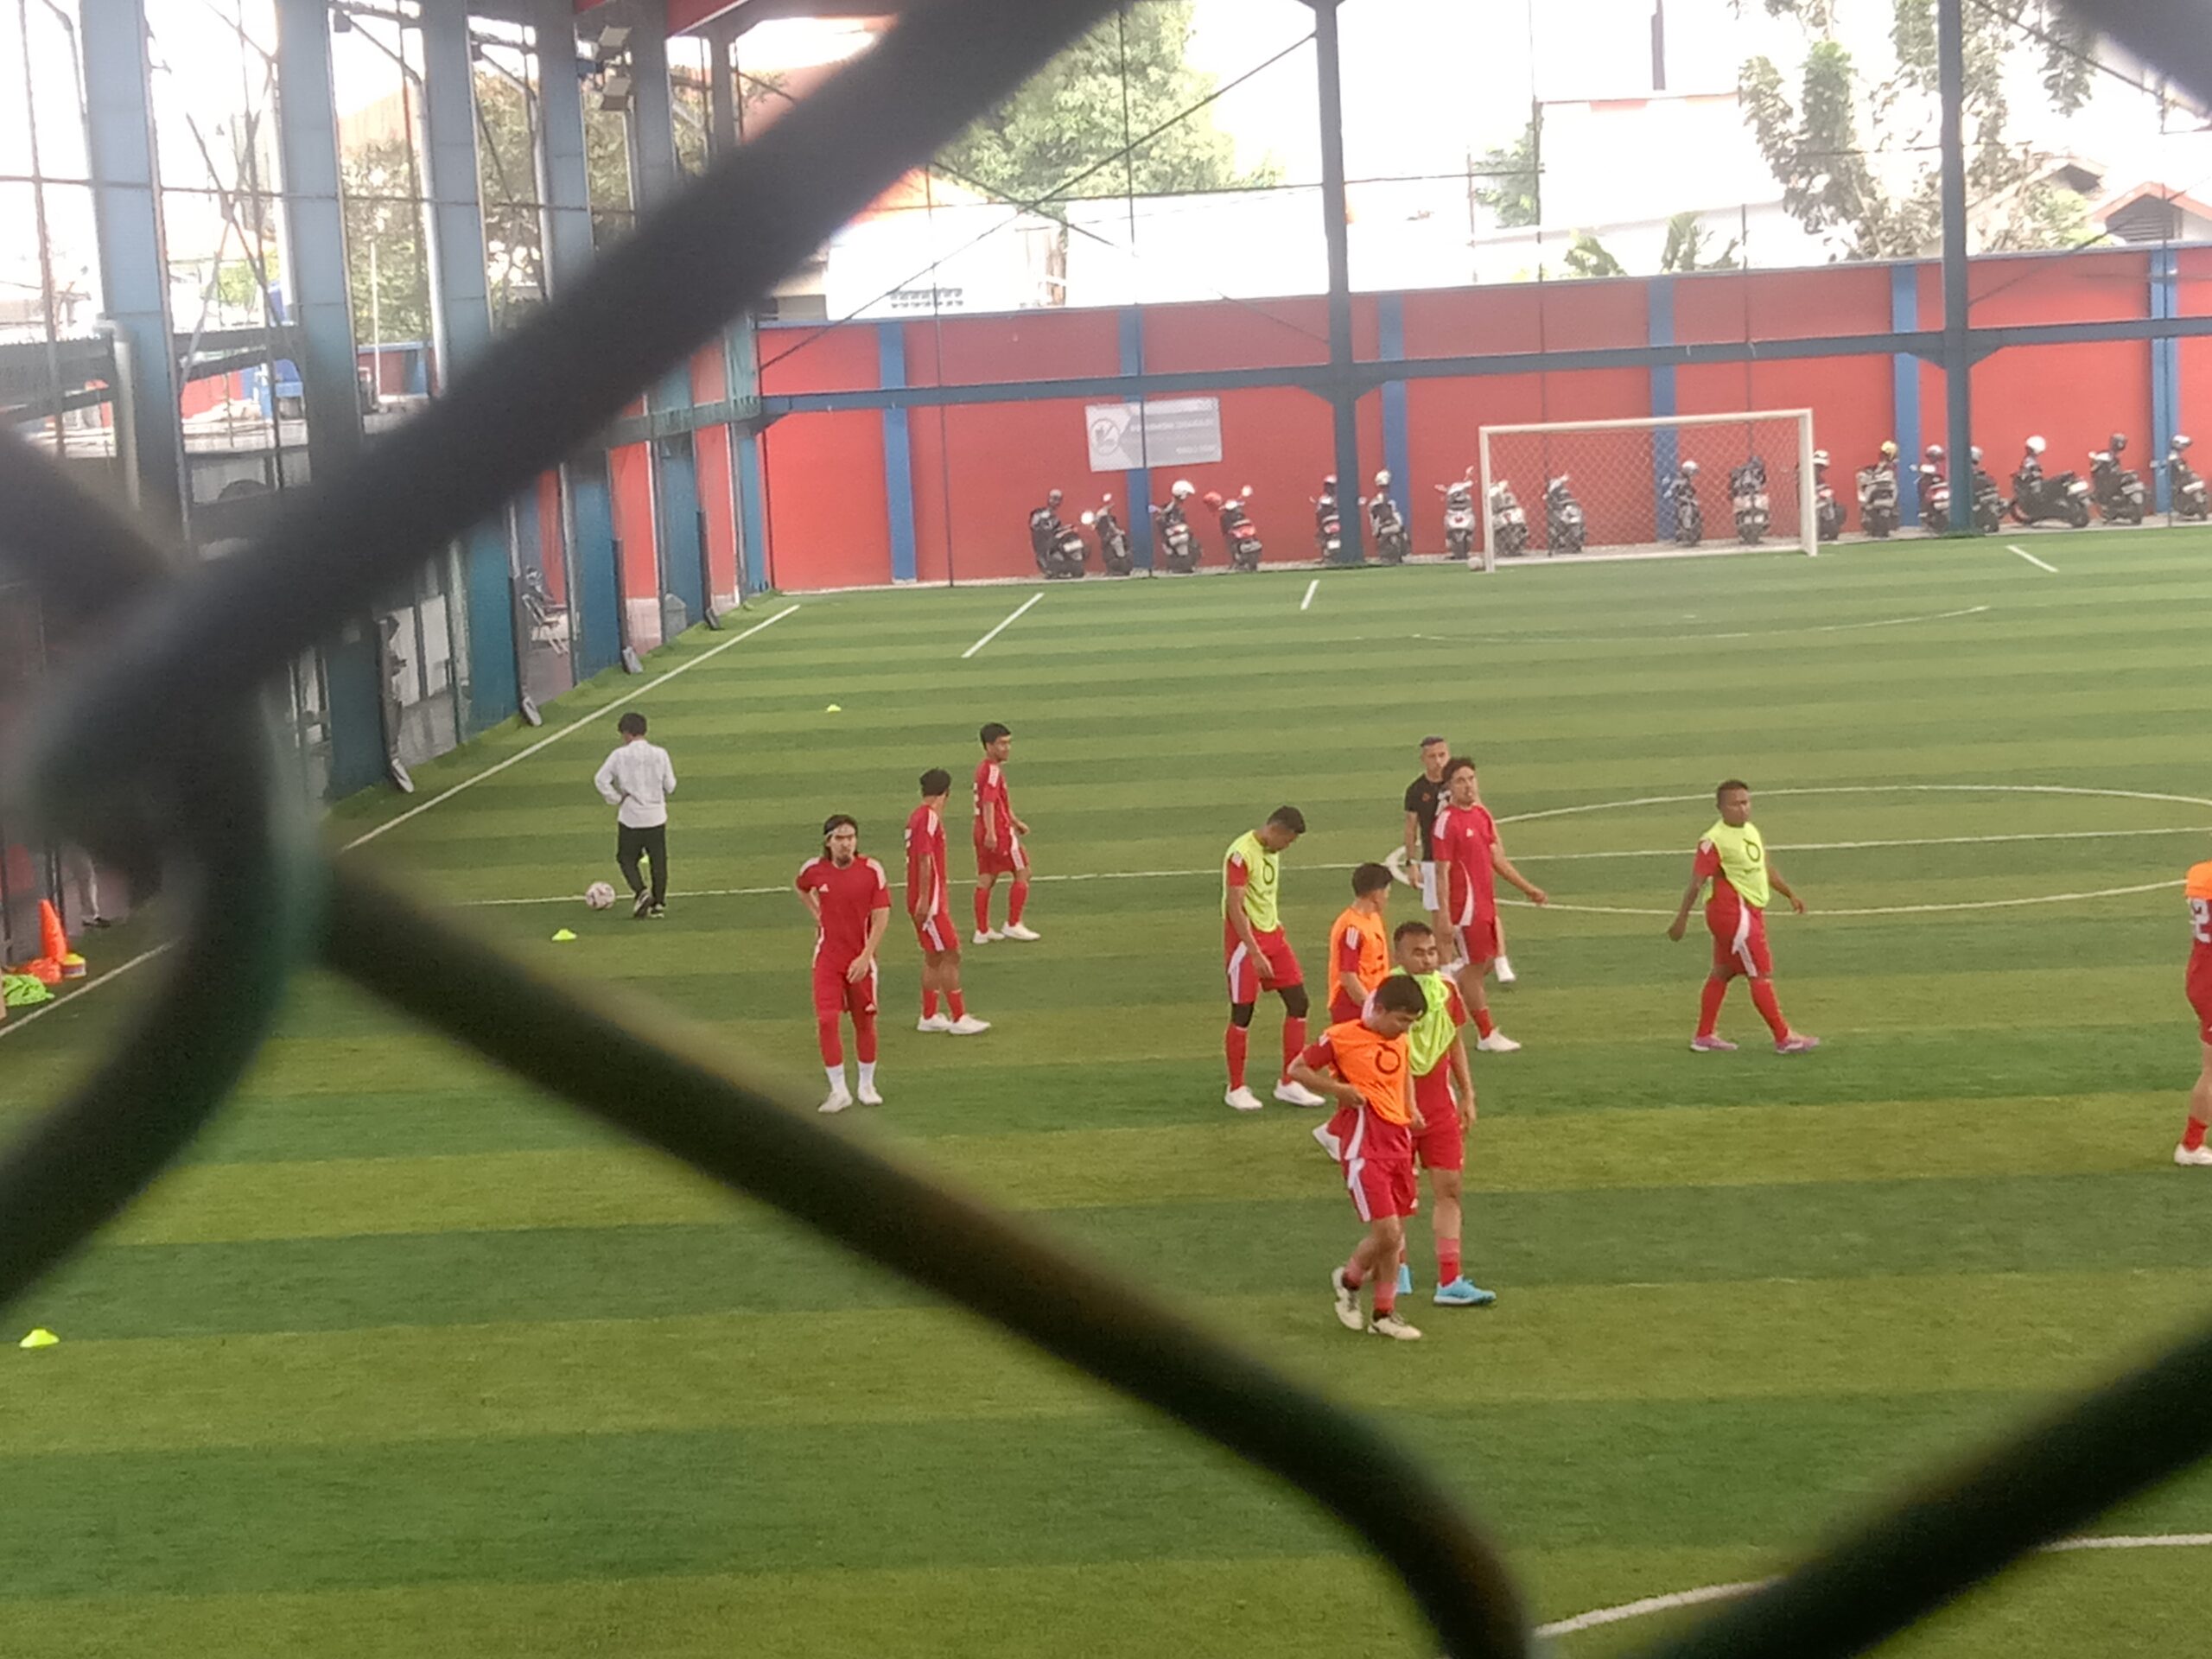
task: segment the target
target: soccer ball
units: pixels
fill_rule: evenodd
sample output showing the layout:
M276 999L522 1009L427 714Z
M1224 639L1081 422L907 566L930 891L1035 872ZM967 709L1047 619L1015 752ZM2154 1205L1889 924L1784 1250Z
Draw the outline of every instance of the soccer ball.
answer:
M607 910L613 905L616 895L612 886L603 881L592 883L584 893L584 899L588 906L594 910Z

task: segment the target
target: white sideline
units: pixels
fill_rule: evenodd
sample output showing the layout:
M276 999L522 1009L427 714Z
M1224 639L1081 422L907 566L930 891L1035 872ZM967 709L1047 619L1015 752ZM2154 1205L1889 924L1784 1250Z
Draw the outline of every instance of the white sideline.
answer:
M584 716L477 773L471 775L417 805L369 830L342 845L340 851L351 851L529 758L557 741L596 723L591 716ZM796 613L799 607L793 605L660 675L628 694L625 702L637 699Z
M340 853L350 851L536 753L564 737L594 724L590 716L584 716L493 765L341 845ZM111 982L168 950L167 944L152 948L90 981L71 994L0 1023L0 1039L4 1039L56 1009ZM651 680L628 695L633 699L641 696L795 613L800 607L792 605Z
M1541 1625L1534 1633L1541 1638L1554 1638L1663 1612L1745 1596L1779 1581L1772 1578L1713 1585L1644 1598L1611 1607L1594 1610ZM2040 1553L2052 1554L2102 1550L2212 1548L2212 1533L2200 1534L2083 1536L2062 1540L2042 1547Z
M2058 569L2017 545L2007 543L2007 550L2031 563L2049 573L2058 574Z
M1031 597L961 654L964 661L973 657L1014 621L1040 601L1044 594L1041 590Z
M1310 581L1300 607L1300 612L1305 612L1309 608L1318 589L1319 581L1317 576Z

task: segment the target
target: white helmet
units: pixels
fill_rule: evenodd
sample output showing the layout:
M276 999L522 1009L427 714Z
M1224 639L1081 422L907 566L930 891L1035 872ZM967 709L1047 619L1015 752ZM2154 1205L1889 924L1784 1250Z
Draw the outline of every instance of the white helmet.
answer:
M2046 447L2045 440L2039 435L2032 435L2026 439L2025 448L2028 454L2039 455L2045 452Z
M1188 480L1176 480L1171 486L1171 496L1179 500L1186 499L1195 493L1195 486Z
M1925 458L1932 461L1939 461L1945 458L1944 448L1939 443L1930 443L1926 448L1924 453Z
M1824 467L1831 464L1828 452L1824 449L1815 449L1811 459L1816 467Z
M2186 434L2176 433L2171 441L2172 447L2177 449L2185 449L2190 447L2191 441Z
M1971 463L1979 464L1983 457L1983 452L1980 445L1970 446L1969 455Z
M1700 469L1699 463L1693 458L1681 462L1681 472L1687 476L1695 476Z

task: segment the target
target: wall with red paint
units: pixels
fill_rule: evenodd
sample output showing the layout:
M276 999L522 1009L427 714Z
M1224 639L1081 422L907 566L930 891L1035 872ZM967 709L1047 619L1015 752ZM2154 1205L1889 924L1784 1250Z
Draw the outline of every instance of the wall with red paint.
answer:
M1073 513L1122 480L1089 473L1080 400L913 409L908 415L918 581L1029 575L1026 515L1057 484ZM786 416L768 431L765 458L772 580L793 589L891 580L880 413ZM1638 367L1407 379L1410 477L1396 481L1421 554L1443 551L1439 484L1474 463L1483 425L1648 416L1652 374ZM2077 467L2117 429L2149 448L2151 346L2101 342L1999 352L1975 368L1976 432L1995 470L2007 475L2028 431L2042 431L2061 465ZM1402 297L1407 359L1643 345L1652 337L1650 283L1619 279L1427 291ZM1332 416L1322 399L1293 387L1220 391L1225 461L1188 474L1201 493L1254 486L1253 511L1273 562L1313 556L1313 498L1333 461ZM1891 327L1891 270L1885 265L1700 275L1673 279L1673 339L1691 343L1883 334ZM1873 356L1684 365L1674 372L1679 413L1811 407L1817 442L1835 455L1840 486L1893 433L1893 359ZM909 322L904 334L908 383L969 385L1119 372L1119 314L1091 310ZM1327 360L1327 308L1317 297L1145 308L1144 367L1151 374L1313 365ZM2148 315L2149 255L2126 251L1978 260L1973 271L1974 323L2106 321ZM880 370L875 326L763 331L766 395L875 387ZM2181 343L2183 427L2212 435L2212 339ZM1620 464L1532 443L1514 461L1516 490L1535 512L1548 466L1621 470ZM1649 529L1649 498L1639 478L1605 483L1609 538ZM2183 250L2177 289L2183 315L2212 315L2212 250ZM1359 405L1360 480L1343 490L1347 506L1383 462L1381 398L1370 394ZM1942 376L1920 369L1923 441L1942 441ZM1931 264L1916 272L1921 327L1942 326L1941 278ZM1355 349L1365 359L1377 355L1377 302L1355 300ZM1700 449L1719 441L1685 436L1682 451L1723 474L1730 457ZM1198 519L1209 564L1224 560L1215 520ZM1148 533L1143 504L1127 504L1132 529ZM1173 475L1155 470L1154 499L1164 499ZM1601 480L1578 476L1577 489L1598 493Z
M727 425L701 428L694 434L694 456L696 483L707 537L706 551L710 601L719 607L735 603L737 593L737 527L731 456L731 430ZM691 363L691 386L695 404L712 404L727 397L728 375L722 342L719 340L694 353Z

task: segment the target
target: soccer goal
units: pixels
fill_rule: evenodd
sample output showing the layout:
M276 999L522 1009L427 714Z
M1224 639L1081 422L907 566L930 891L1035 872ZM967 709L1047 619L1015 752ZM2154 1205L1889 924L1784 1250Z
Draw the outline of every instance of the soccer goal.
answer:
M1817 552L1818 499L1809 409L1595 421L1484 426L1479 430L1480 567L1494 570L1500 560L1539 559L1582 553L1649 554L1766 545Z

